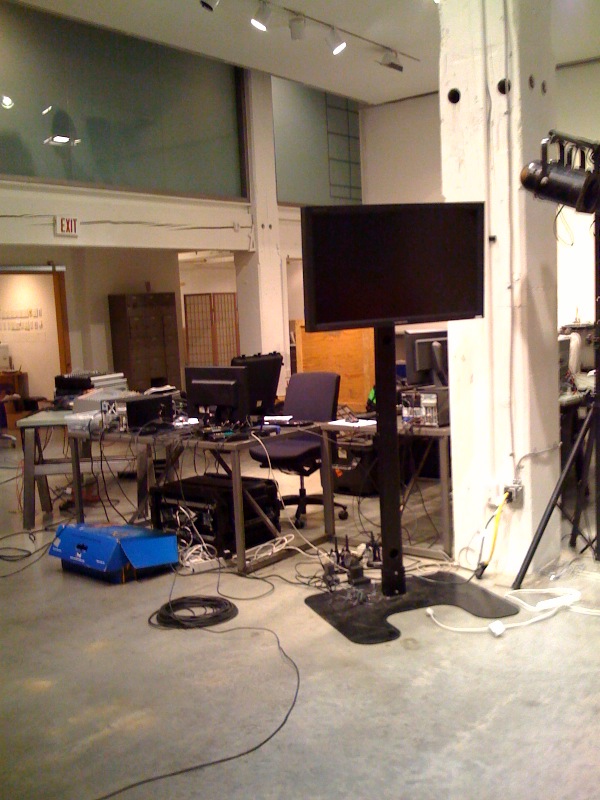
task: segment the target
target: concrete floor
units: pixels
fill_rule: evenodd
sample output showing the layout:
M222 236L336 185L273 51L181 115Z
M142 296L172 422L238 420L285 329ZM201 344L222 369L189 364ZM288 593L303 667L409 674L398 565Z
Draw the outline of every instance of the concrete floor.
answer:
M0 799L19 800L95 800L108 797L201 800L399 798L578 800L597 797L600 774L597 739L600 693L598 689L599 619L562 610L549 620L494 637L489 633L460 634L438 628L421 609L393 617L402 637L390 643L369 646L353 645L310 610L303 600L316 590L293 581L317 572L314 560L298 554L257 573L258 581L223 572L183 577L168 573L122 586L63 572L59 560L45 555L35 562L0 563L0 587L3 612L0 723L3 743L0 773ZM171 630L149 627L147 618L173 595L219 595L232 596L240 614L232 621L208 630ZM526 585L579 588L585 605L600 608L600 572L589 551L552 581L544 575L528 580ZM22 530L17 498L19 451L0 450L0 519L2 536ZM57 510L32 536L22 535L2 541L2 546L39 548L50 541L61 514ZM446 605L435 612L446 624L480 627L483 621ZM350 502L351 518L338 529L359 543L365 518L357 519L357 502ZM305 531L314 536L323 524L320 509L311 510ZM109 477L108 490L124 514L128 503ZM510 581L487 578L481 583L503 595ZM371 523L378 513L376 499L360 503ZM96 505L85 510L90 520L102 521L102 509ZM563 561L566 566L575 554L565 546ZM63 478L52 478L55 488L67 483ZM511 622L529 618L523 610ZM284 476L284 488L296 482Z

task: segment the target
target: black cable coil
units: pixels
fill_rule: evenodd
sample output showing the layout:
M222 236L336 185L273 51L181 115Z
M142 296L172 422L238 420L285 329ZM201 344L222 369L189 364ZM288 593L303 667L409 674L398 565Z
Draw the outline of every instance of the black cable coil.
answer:
M150 625L157 627L165 627L186 629L207 627L223 623L232 619L239 613L236 606L226 599L207 596L184 596L169 601L151 615L148 621Z

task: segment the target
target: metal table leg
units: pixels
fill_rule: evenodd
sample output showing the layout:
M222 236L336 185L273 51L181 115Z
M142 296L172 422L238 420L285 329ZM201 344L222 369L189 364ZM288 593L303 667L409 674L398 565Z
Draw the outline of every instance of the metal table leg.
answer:
M321 460L320 475L323 495L324 525L325 532L329 540L333 541L335 537L335 520L333 491L332 470L331 447L331 439L328 431L322 431L321 438Z
M83 485L80 460L80 440L69 436L69 444L71 453L72 473L72 483L73 495L75 506L75 515L77 522L84 523L83 490Z
M31 428L22 430L23 440L24 457L23 480L23 525L24 529L30 530L35 527L35 429Z
M36 449L40 461L43 461L43 457L37 429L33 428L26 428L22 431L23 439L24 462L23 479L23 528L31 531L35 526L35 488L37 484L42 510L46 512L52 512L52 504L48 484L47 476L40 474L36 475Z
M246 569L245 530L245 525L243 505L243 486L242 482L240 452L237 450L231 451L231 471L235 534L236 548L236 561L238 573L244 573Z

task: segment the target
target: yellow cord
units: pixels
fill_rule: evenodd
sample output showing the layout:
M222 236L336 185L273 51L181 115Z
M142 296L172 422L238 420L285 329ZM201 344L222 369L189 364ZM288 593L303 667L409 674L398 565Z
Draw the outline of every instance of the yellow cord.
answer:
M476 575L478 578L482 578L483 573L488 566L493 556L497 539L498 532L501 514L509 496L508 492L505 493L496 511L494 519L494 527L490 551L487 560L479 563Z
M486 568L488 566L492 558L495 548L501 515L504 507L507 501L509 496L509 492L506 492L503 497L497 509L495 516L494 523L494 527L492 541L488 558L485 564Z

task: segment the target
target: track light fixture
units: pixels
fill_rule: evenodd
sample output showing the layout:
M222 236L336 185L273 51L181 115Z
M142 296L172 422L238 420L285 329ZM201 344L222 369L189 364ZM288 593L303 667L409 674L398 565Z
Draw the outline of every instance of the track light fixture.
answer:
M307 27L316 27L327 30L326 41L333 55L339 55L346 47L348 37L363 42L384 52L381 64L401 72L403 68L398 59L399 55L405 58L419 63L420 59L407 53L393 50L381 42L376 42L357 33L335 27L330 23L309 15L268 0L260 0L257 10L251 20L251 24L260 31L265 32L273 9L277 15L286 15L292 41L304 39ZM200 0L201 7L213 11L220 0Z
M381 65L397 71L402 72L404 67L399 62L397 53L389 49L386 49L382 57L381 61Z
M300 40L304 38L305 30L305 17L297 15L293 16L289 19L289 26L290 30L291 38L294 41Z
M251 24L260 31L265 32L267 31L267 24L270 17L271 11L267 3L263 0L261 0L256 12L251 20Z
M596 145L585 140L573 140L551 131L550 137L541 141L541 159L533 161L523 167L520 178L524 188L532 192L537 197L567 206L584 213L593 213L600 210L600 179L596 171L592 172L585 170L586 152ZM548 161L548 148L549 144L558 144L558 161ZM574 166L574 160L579 155L579 164Z
M346 42L337 29L331 28L327 36L327 42L332 51L333 55L337 55L341 53L346 47Z
M206 10L211 12L215 10L221 0L200 0L200 4L202 8Z

